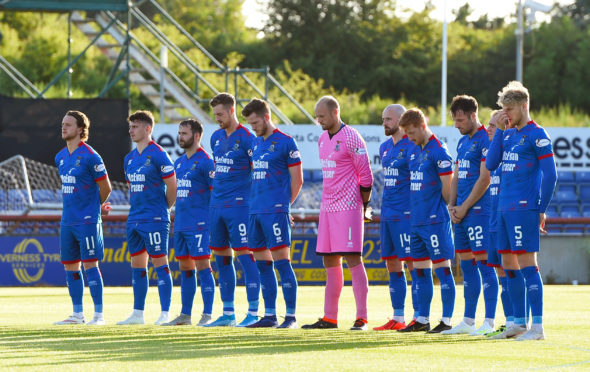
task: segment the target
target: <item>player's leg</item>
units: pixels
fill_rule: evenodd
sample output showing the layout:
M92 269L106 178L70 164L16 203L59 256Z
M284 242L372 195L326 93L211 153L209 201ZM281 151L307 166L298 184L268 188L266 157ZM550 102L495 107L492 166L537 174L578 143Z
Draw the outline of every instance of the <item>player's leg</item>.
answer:
M144 235L144 240L146 248L156 272L158 283L158 291L161 307L161 314L154 324L159 325L169 322L169 312L172 295L172 279L168 259L169 223L152 223L145 226Z
M326 271L326 282L324 304L324 316L315 323L302 326L303 329L317 329L338 328L337 322L338 312L338 304L344 282L342 264L342 256L337 254L332 253L334 247L331 240L331 221L327 212L321 210L318 225L318 233L316 247L316 253L322 256L322 260Z
M284 322L277 327L280 328L297 328L296 315L296 309L298 285L297 279L290 260L290 237L289 239L289 244L285 247L271 250L272 256L275 263L275 267L279 273L281 281L283 296L286 306L286 313Z
M84 289L84 285L80 262L81 260L79 243L76 238L74 230L77 226L61 226L60 233L60 255L61 261L64 266L66 273L66 282L68 287L68 291L73 305L73 314L62 321L55 322L54 325L84 324L85 322L83 311L83 305L82 301Z
M147 274L148 255L141 235L137 228L139 224L135 223L131 224L127 223L127 237L128 249L131 256L132 278L132 286L134 298L133 313L126 319L117 323L118 325L139 324L145 324L144 315L145 301L149 284L148 273Z
M393 311L393 318L382 326L372 328L375 330L397 330L405 328L404 307L407 289L407 284L402 262L398 258L395 247L394 239L398 237L395 233L394 221L386 221L382 220L380 225L381 245L381 258L385 262L389 275L389 290ZM404 235L409 238L409 234L402 233L398 235L402 242L396 242L398 247L404 243Z
M413 332L426 331L430 330L430 325L429 320L431 303L433 296L432 262L430 260L429 254L420 232L423 226L412 226L410 241L411 254L412 258L415 275L416 289L416 296L419 307L419 312L416 320L411 323L405 328L400 330L400 332Z
M412 300L413 312L412 321L408 325L412 324L416 320L419 315L419 303L417 295L417 283L416 270L413 264L412 258L411 257L404 261L406 267L410 274L411 278L411 285L410 287Z
M248 248L248 235L247 228L249 221L248 207L241 207L239 208L233 208L226 210L224 216L227 227L232 248L235 252L238 260L242 266L248 303L248 312L245 319L237 325L243 327L255 323L258 319L258 312L260 292L260 275L253 255Z
M356 305L356 319L351 330L367 330L368 314L367 307L368 289L369 291L368 279L365 267L362 260L362 252L364 236L364 226L362 210L352 210L332 214L331 219L331 225L338 227L331 229L331 241L336 250L344 254L351 275L353 292Z
M223 305L223 314L216 320L205 325L206 327L223 326L236 326L234 310L234 296L236 284L236 276L235 267L233 261L233 252L229 245L229 240L228 229L222 214L222 208L211 208L209 215L209 232L210 236L209 243L210 249L215 252L215 259L219 276L219 289L220 295Z
M532 324L529 331L517 338L517 340L543 340L545 336L542 322L543 310L543 285L537 262L537 253L540 247L539 224L539 213L532 211L521 212L522 230L522 235L527 238L522 240L522 248L525 252L519 253L517 257L520 268L525 280L526 292L526 297L529 301L532 315Z
M470 245L470 238L468 232L471 228L465 220L454 225L454 234L455 252L460 260L460 265L463 276L464 298L465 306L464 313L464 317L462 321L452 329L452 333L456 334L470 333L475 331L475 323L476 309L482 286L480 274L478 270L476 261ZM472 230L470 235L473 236ZM451 332L444 332L446 334Z
M194 262L201 285L201 295L203 303L203 310L201 318L197 324L198 326L202 326L211 322L215 290L215 282L210 260L211 256L211 251L209 247L209 230L201 230L194 233L194 237L197 241L194 251L191 251L191 258Z
M501 257L498 251L497 231L489 231L489 243L487 251L487 265L496 270L499 281L502 286L502 291L500 292L500 296L504 313L506 319L506 323L497 329L484 334L489 337L493 336L502 332L505 330L506 326L513 323L513 311L512 304L509 299L507 284L507 279L504 271L501 265Z
M521 237L522 231L519 222L515 221L514 214L510 212L498 211L498 230L497 234L499 250L502 258L502 265L507 277L508 290L513 307L514 319L514 325L510 327L507 326L505 331L491 338L497 339L514 337L526 332L525 315L525 295L526 293L524 277L521 271L516 254L515 255L517 237Z
M468 233L471 249L474 254L477 263L477 267L481 277L485 307L485 318L482 326L472 335L483 334L493 331L496 309L498 300L499 286L498 278L496 272L492 266L488 265L488 252L490 243L489 220L489 216L473 216L469 222L469 226Z
M439 280L441 289L442 310L442 318L440 323L436 327L429 331L429 333L437 333L451 330L451 320L454 309L456 290L451 268L451 262L454 258L455 251L450 221L445 222L429 226L430 234L426 243L433 265L433 269Z
M259 273L260 279L260 284L265 307L265 315L259 320L251 324L246 327L259 328L273 328L278 326L276 314L276 303L278 288L278 284L275 271L273 258L269 248L270 237L264 227L268 224L272 225L274 221L272 214L254 214L249 216L248 237L248 245L254 256Z
M181 272L181 281L180 285L181 293L181 305L182 303L181 313L174 319L161 325L167 326L180 325L188 325L192 324L191 316L194 298L196 291L196 274L194 261L191 259L189 251L190 240L194 233L187 231L175 231L174 236L174 240L175 256L179 263L179 268Z
M94 224L84 225L84 237L83 241L87 245L81 244L81 258L88 281L89 290L94 304L95 310L94 315L92 320L88 322L88 325L105 325L103 313L103 288L104 288L102 276L98 264L104 257L104 244L102 230L102 223Z

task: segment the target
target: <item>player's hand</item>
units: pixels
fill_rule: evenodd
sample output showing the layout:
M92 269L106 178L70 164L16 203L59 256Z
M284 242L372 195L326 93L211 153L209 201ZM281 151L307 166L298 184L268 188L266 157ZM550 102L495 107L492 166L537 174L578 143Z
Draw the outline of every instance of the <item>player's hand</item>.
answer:
M546 217L545 213L540 213L540 219L539 228L541 233L543 234L547 234L547 232L545 229L545 223Z
M462 221L456 217L455 206L448 206L449 213L451 218L451 222L454 224L460 223Z
M295 223L294 220L293 216L290 213L289 216L290 226L293 227Z
M370 206L366 205L363 209L363 219L365 223L367 223L372 222L373 218L372 217L372 209Z
M104 202L101 206L101 215L105 216L108 215L111 210L112 210L111 203L107 201L108 202Z
M506 113L502 112L496 124L498 129L503 130L504 130L510 127L510 120Z

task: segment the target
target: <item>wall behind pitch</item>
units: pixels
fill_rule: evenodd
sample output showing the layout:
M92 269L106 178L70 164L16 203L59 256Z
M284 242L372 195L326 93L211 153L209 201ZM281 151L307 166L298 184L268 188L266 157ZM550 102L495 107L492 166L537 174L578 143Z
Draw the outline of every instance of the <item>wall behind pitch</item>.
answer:
M54 156L66 145L61 136L61 124L64 114L69 110L78 110L83 112L89 117L91 124L88 144L97 150L105 162L111 180L124 181L123 166L123 157L131 150L126 119L129 111L128 99L23 99L0 96L0 161L4 160L18 154L43 163L54 165Z

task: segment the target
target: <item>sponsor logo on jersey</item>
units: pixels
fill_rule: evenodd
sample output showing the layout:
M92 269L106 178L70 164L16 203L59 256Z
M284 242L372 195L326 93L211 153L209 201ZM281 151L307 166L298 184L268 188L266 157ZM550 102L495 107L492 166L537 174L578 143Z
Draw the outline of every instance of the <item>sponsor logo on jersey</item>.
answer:
M100 164L98 164L94 166L94 170L97 172L102 172L106 170L104 169L106 169L104 164L102 163Z
M210 172L209 170L209 177L213 179L215 176L215 171L211 170Z
M447 160L439 160L437 163L438 167L441 168L446 168L451 166L451 162Z
M363 155L367 153L366 149L364 148L356 148L355 151L356 154L359 155Z
M161 166L161 171L164 173L166 173L174 171L174 167L172 165L169 165L165 166Z
M294 159L296 159L300 157L300 152L297 150L293 151L290 151L289 156Z
M252 149L248 149L247 154L248 152L248 156L252 157L253 153L253 150Z
M487 156L488 150L489 149L485 148L483 149L482 150L482 154L485 158Z
M59 164L60 166L64 164L64 160L62 159L61 159Z
M550 144L550 140L548 139L537 139L536 142L535 141L537 147L544 147Z

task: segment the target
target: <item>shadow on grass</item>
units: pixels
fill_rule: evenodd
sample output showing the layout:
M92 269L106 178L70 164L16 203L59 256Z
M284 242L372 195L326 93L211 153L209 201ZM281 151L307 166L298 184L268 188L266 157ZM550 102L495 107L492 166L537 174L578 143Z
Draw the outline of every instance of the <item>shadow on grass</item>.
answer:
M426 345L433 342L450 344L472 342L486 342L482 339L473 337L430 335L422 333L404 334L393 332L358 332L338 330L294 330L219 328L210 329L191 327L118 326L109 326L97 328L85 328L73 326L36 329L26 329L10 327L0 327L0 343L5 345L0 353L1 364L12 367L29 367L45 365L58 365L83 361L87 362L173 360L234 356L296 353L318 351L391 348Z

